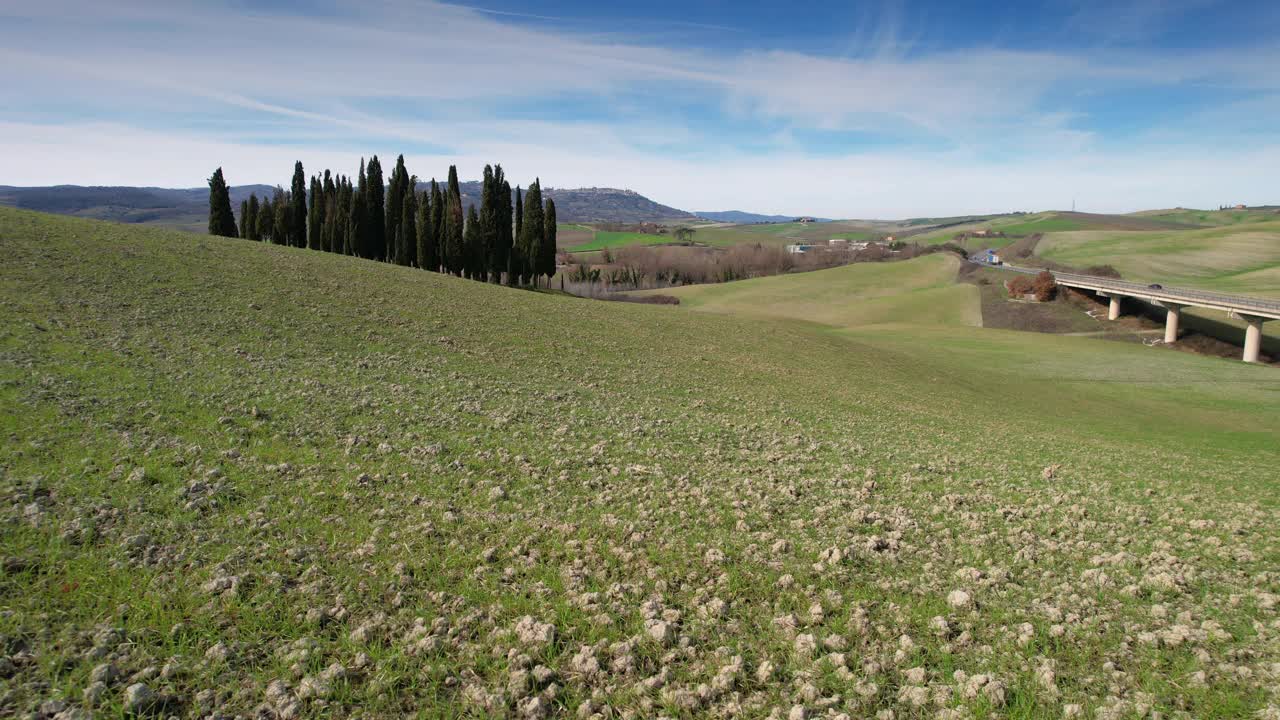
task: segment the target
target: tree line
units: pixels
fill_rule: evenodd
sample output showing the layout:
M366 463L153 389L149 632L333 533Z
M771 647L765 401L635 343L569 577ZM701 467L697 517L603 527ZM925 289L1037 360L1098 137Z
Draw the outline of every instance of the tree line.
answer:
M536 285L538 276L552 277L556 270L556 211L553 199L543 200L539 179L523 192L518 185L513 193L500 165L485 165L479 207L469 203L464 210L456 166L450 166L443 187L433 177L428 188L418 191L419 179L407 171L402 154L385 182L381 165L375 154L367 163L362 159L356 179L326 171L307 180L301 162L296 162L289 191L277 185L272 196L259 199L255 193L241 203L238 223L232 209L229 188L219 167L208 181L210 190L209 234L356 256L496 283Z

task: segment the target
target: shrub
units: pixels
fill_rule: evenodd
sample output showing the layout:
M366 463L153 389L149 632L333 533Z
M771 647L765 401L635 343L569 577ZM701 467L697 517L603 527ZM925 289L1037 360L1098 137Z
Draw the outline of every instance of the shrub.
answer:
M1006 283L1006 287L1011 297L1020 298L1032 292L1034 288L1033 280L1025 275L1019 275Z
M1047 271L1042 271L1036 276L1032 285L1032 289L1038 302L1045 302L1050 301L1056 296L1057 286L1053 274Z

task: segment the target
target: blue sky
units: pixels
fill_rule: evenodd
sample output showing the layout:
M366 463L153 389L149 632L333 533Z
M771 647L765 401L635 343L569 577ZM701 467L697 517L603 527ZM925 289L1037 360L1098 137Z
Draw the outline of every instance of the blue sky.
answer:
M477 177L485 162L502 162L509 177L525 184L538 174L548 186L624 186L676 207L877 218L1070 207L1109 213L1156 207L1280 203L1280 3L1197 0L1078 0L992 4L968 1L863 3L650 1L642 4L583 2L441 4L419 0L152 1L12 0L0 5L0 158L0 184L119 184L197 186L220 164L232 183L286 183L295 158L308 168L353 172L361 156L405 154L412 173L441 176L455 162L464 178Z

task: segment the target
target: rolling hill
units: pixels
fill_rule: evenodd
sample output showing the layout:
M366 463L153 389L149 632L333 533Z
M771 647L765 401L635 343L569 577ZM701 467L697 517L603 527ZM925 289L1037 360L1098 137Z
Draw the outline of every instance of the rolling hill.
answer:
M126 187L89 187L64 185L47 187L22 187L0 186L0 205L118 222L157 225L202 233L207 228L208 188L177 189ZM583 188L577 189L545 188L543 196L555 199L559 220L566 222L607 222L630 223L666 220L692 220L695 216L685 211L659 204L633 191L607 188ZM238 213L240 202L252 193L262 197L271 195L275 188L264 184L231 187L233 210ZM460 182L465 204L479 203L480 182Z
M735 210L736 211L698 211L693 213L699 217L715 221L741 224L760 223L791 223L802 215L767 215ZM813 218L817 222L830 222L830 220L823 218Z
M1273 701L1278 593L1280 382L1272 369L1119 343L999 331L932 321L929 304L905 301L889 317L860 319L846 292L889 303L892 281L832 273L799 279L842 316L816 323L793 288L759 282L720 299L724 312L596 301L508 288L316 251L0 208L0 428L0 583L4 716L48 717L48 709L113 717L601 716L932 716L1051 718L1185 713L1189 717L1258 717ZM951 269L924 261L867 268L905 274L906 298L925 293Z

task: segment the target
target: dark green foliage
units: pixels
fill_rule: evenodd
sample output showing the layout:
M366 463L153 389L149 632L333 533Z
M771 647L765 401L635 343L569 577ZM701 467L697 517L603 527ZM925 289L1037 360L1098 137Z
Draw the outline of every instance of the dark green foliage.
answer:
M512 248L509 254L508 273L508 284L513 286L519 283L524 273L525 259L520 241L523 224L523 205L521 189L518 185L515 192L514 213L514 231Z
M208 182L210 189L209 204L210 202L208 230L208 234L236 238L237 234L236 221L232 210L228 187L224 179L222 170L219 166Z
M255 194L251 194L248 203L248 220L244 223L249 233L243 237L255 241L259 241L262 239L259 231L258 217L259 211L259 202Z
M463 244L464 248L464 270L467 277L474 279L483 279L483 275L480 270L483 258L483 228L478 214L474 205L469 205L466 219Z
M480 213L480 220L484 236L485 256L485 269L493 282L500 282L502 273L507 270L512 239L510 214L511 210L510 189L506 183L502 167L499 165L494 167L486 166L484 172L484 180L482 186L482 205Z
M431 259L434 253L430 246L434 244L434 229L432 225L431 204L431 196L430 191L415 194L415 201L416 261L419 268L431 270L435 269L430 266Z
M450 166L445 197L443 239L442 246L444 250L442 260L448 272L461 276L466 268L466 260L463 243L464 217L456 166Z
M401 218L397 226L397 234L401 237L401 241L397 243L397 264L408 266L417 265L417 242L416 219L417 212L415 187L417 182L416 176L411 176L402 188L402 197L399 203L401 210Z
M320 188L321 192L320 247L321 251L336 251L333 242L334 234L333 230L336 211L336 188L329 170L326 168Z
M317 250L321 249L323 206L320 181L318 177L312 176L310 183L310 189L307 220L307 245L310 249Z
M411 236L397 232L403 220L404 192L410 181L404 161L404 156L400 154L391 174L386 194L386 202L384 222L384 233L390 244L387 254L387 259L398 264L404 264L409 255L406 248L402 247L401 239L408 241Z
M539 251L544 239L544 217L539 180L534 180L524 197L524 205L516 244L521 258L520 273L521 281L526 284L536 281Z
M241 238L248 238L247 226L248 214L248 200L244 199L241 204L239 217L238 236Z
M543 237L537 255L536 274L546 276L549 283L556 270L556 244L557 240L556 211L554 200L547 199L545 207Z
M445 215L445 207L444 196L437 182L433 179L431 184L430 207L430 234L427 245L426 268L433 271L440 271L443 261L443 250Z
M293 238L291 224L293 216L293 209L288 195L282 188L276 187L272 203L274 212L272 235L273 243L281 245L287 245Z
M262 241L272 241L272 232L274 228L274 209L272 206L270 198L264 197L255 219L256 239Z
M361 256L366 258L384 260L388 259L388 242L385 225L385 189L384 179L380 163L375 154L369 161L365 169L365 181L361 188L365 196L365 211L368 217L362 218L363 234L365 238L360 244L364 251Z
M369 216L365 203L366 197L365 193L357 190L350 193L350 209L348 214L346 254L364 257L365 250L363 243L368 234L363 226L367 224Z
M301 161L296 161L290 192L290 206L288 223L289 245L293 247L307 247L307 193L306 180Z

